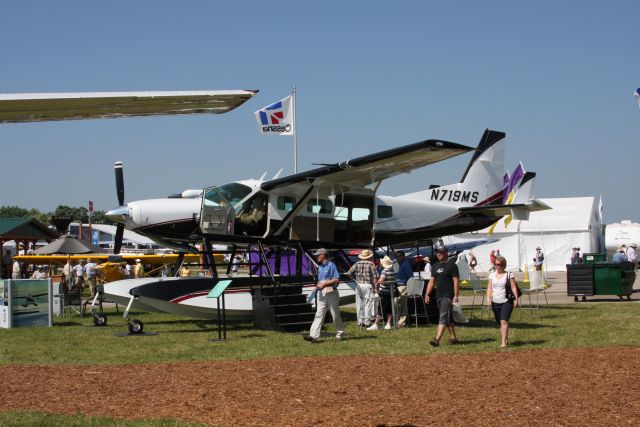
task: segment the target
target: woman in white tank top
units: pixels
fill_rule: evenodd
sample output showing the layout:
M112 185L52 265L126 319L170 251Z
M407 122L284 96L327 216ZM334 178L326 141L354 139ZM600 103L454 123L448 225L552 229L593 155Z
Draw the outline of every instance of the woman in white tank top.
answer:
M504 348L508 346L508 339L509 321L514 305L518 306L519 302L515 280L512 273L505 272L507 262L504 257L500 256L495 259L494 272L490 273L487 287L487 304L491 306L496 320L501 329L501 347ZM514 300L507 297L507 285L512 289L510 294L514 296Z

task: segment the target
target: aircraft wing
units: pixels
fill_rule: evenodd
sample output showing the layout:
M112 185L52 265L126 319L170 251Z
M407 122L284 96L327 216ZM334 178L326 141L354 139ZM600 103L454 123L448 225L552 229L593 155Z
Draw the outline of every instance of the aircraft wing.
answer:
M98 263L106 262L111 255L107 254L84 254L80 255L22 255L13 257L13 259L28 264L59 264L63 265L69 260L76 263L80 260L87 260L89 258ZM166 264L175 262L178 258L179 254L121 254L117 256L123 260L132 262L140 258L144 264ZM185 254L184 259L185 262L199 262L199 254Z
M147 92L104 92L82 93L40 93L0 94L0 123L15 123L83 119L108 118L135 116L168 115L205 113L216 114L226 113L241 105L256 94L258 90L228 90L226 91L169 91Z
M363 187L403 173L408 173L412 170L456 156L473 150L474 148L447 141L430 139L424 141L329 165L304 172L268 181L262 183L261 188L266 191L302 182L313 182L316 186L336 184L352 187Z

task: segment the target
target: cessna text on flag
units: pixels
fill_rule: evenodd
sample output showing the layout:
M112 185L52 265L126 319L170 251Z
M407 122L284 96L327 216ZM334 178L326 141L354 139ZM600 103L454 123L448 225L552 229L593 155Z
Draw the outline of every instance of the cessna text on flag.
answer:
M292 97L291 95L283 99L255 112L256 120L257 120L260 133L264 134L285 135L293 135L295 131L294 115L292 101Z

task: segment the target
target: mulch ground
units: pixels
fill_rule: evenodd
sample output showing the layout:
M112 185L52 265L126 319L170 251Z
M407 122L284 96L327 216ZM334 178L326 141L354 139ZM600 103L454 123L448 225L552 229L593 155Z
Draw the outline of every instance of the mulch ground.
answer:
M218 425L436 425L640 425L640 379L639 375L640 347L499 352L478 354L418 356L358 356L135 365L83 366L0 366L0 411L24 409L48 412L129 418L168 418Z

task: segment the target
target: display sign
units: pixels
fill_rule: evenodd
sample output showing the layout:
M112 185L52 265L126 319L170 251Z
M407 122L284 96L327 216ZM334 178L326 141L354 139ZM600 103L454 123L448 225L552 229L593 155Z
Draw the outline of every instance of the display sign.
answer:
M220 280L209 293L206 298L217 298L221 296L222 294L226 289L232 282L232 280Z
M44 280L3 280L0 284L1 306L0 315L0 327L7 328L29 326L52 326L52 310L51 279Z

